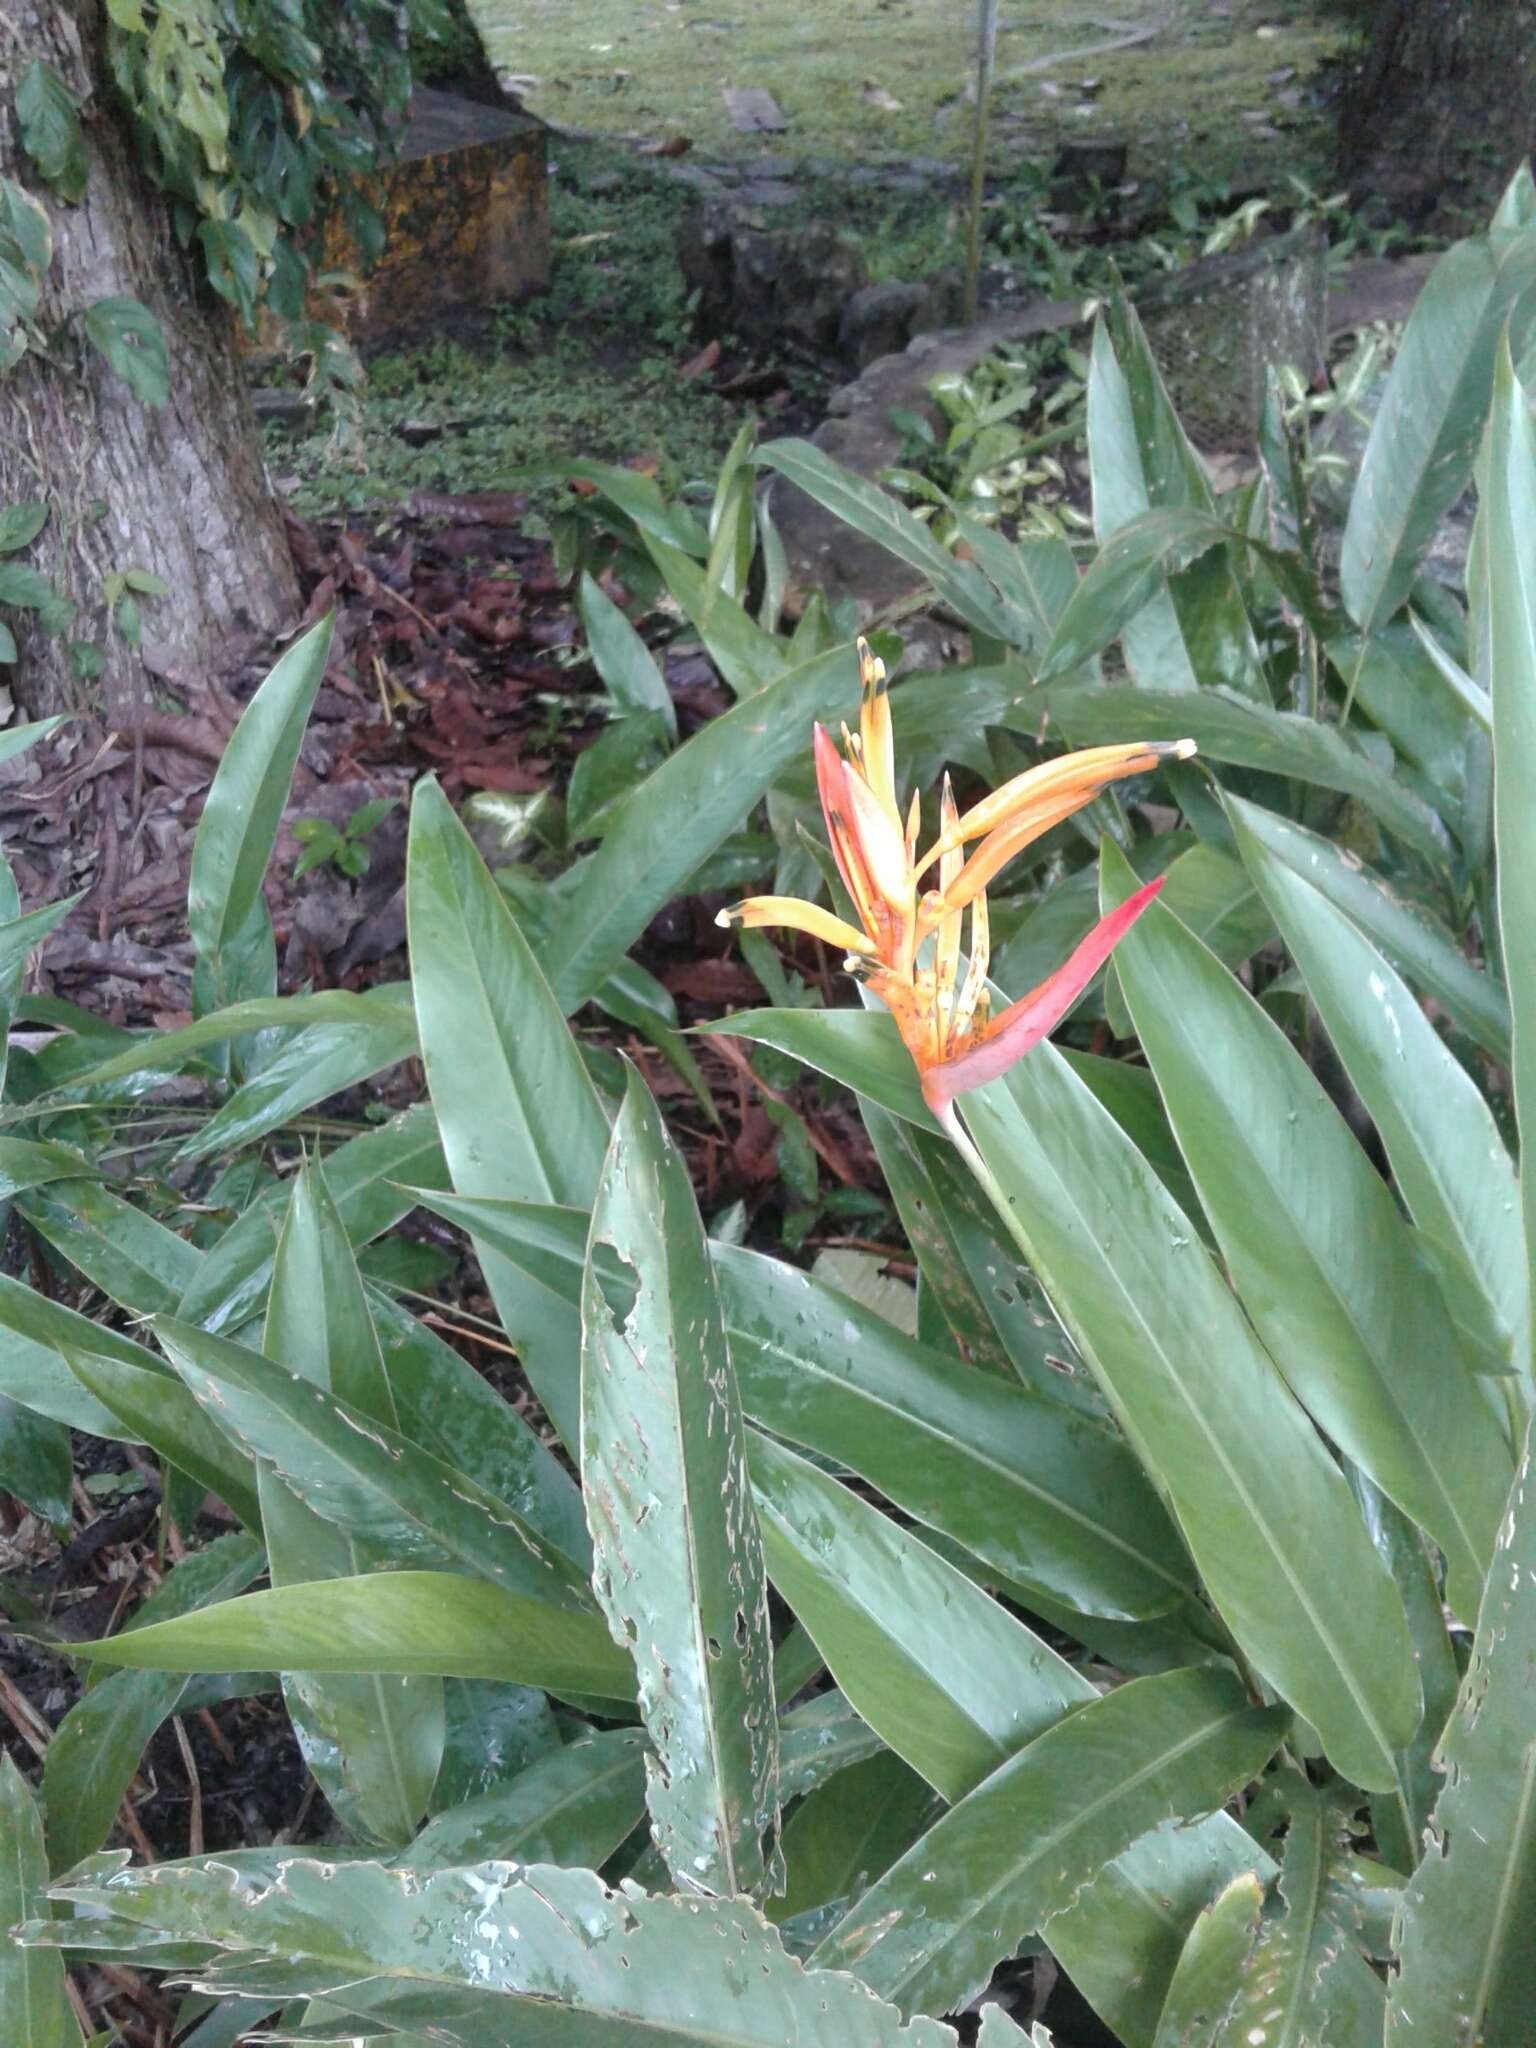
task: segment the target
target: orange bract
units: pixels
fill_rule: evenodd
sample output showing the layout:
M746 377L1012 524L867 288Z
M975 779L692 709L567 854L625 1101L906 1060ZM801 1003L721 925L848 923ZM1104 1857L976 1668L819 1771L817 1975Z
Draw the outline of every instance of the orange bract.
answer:
M904 821L897 802L893 732L884 665L860 638L862 705L857 735L843 731L843 753L820 724L814 731L816 779L834 857L858 919L857 927L808 901L774 896L750 898L721 913L719 923L795 928L837 946L888 1007L919 1071L928 1105L943 1118L955 1094L994 1078L1054 1026L1162 883L1152 883L1100 923L1058 972L995 1019L989 1018L987 885L1018 852L1092 799L1109 783L1194 754L1193 741L1130 743L1067 754L1017 776L962 814L957 810L947 776L941 796L939 837L921 858L917 857L918 800ZM969 960L962 978L959 965L966 910L970 913ZM936 868L933 887L922 889L923 878Z

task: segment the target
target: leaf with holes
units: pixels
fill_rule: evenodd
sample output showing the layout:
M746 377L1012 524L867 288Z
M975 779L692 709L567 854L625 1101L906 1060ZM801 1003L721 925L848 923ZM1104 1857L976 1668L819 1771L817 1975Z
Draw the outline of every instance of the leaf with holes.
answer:
M685 1167L642 1080L632 1068L594 1204L582 1300L582 1476L594 1546L593 1583L617 1641L633 1646L643 1714L657 1752L647 1791L655 1838L678 1884L728 1894L777 1888L777 1865L763 1847L778 1825L777 1750L767 1583L746 1466L744 1429L708 1247Z

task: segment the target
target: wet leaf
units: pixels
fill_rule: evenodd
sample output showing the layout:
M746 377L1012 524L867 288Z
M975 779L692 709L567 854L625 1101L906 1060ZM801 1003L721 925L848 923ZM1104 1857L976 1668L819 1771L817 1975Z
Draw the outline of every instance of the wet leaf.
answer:
M656 1840L678 1885L729 1894L776 1888L776 1867L763 1850L778 1821L776 1720L766 1578L747 1474L743 1423L709 1252L686 1169L639 1074L632 1069L594 1204L582 1300L582 1477L594 1547L593 1583L617 1642L633 1646L643 1716L656 1748L646 1791Z

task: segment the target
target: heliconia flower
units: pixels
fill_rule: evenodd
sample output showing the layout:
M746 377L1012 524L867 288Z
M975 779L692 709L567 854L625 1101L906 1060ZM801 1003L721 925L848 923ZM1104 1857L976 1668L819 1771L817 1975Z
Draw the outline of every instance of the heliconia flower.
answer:
M884 665L859 638L862 700L858 733L843 732L843 753L819 723L813 735L818 788L835 862L859 920L856 925L804 899L772 896L751 897L719 913L720 925L792 927L844 950L848 970L859 975L886 1004L917 1067L925 1100L938 1119L948 1124L955 1096L997 1078L1057 1025L1164 883L1159 876L1098 923L1054 974L995 1017L989 1017L987 885L1024 847L1087 804L1112 782L1196 753L1193 740L1134 743L1072 752L1018 775L963 813L956 807L947 775L941 792L939 838L918 858L919 803L915 793L905 820L897 802L893 734ZM969 957L962 977L960 962L966 911L969 915Z

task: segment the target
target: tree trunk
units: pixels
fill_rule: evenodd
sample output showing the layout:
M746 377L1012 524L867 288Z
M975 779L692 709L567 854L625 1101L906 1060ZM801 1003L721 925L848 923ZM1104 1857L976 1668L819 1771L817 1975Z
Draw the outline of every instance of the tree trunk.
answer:
M1359 10L1368 23L1364 53L1346 92L1341 109L1341 152L1346 168L1354 170L1396 153L1430 181L1451 177L1460 182L1503 181L1536 141L1536 4L1531 0L1371 0Z
M139 170L124 120L110 99L103 64L103 8L97 0L16 0L0 19L0 174L25 186L46 207L55 246L40 311L50 354L29 354L0 384L0 502L43 500L49 520L25 557L76 607L71 627L57 639L43 636L28 613L6 613L21 649L13 686L30 715L84 709L126 726L162 683L191 702L206 675L229 667L242 639L269 634L294 618L300 599L278 507L267 483L229 312L194 279L191 262L171 238L166 203ZM38 185L21 153L11 101L22 64L34 55L51 64L82 99L90 176L80 204L67 206ZM138 299L158 320L169 363L170 400L154 410L134 396L82 333L80 317L92 303L113 296ZM148 572L169 587L168 598L141 597L142 641L136 649L107 611L103 581L129 568ZM94 644L107 664L97 677L84 676L68 642Z

